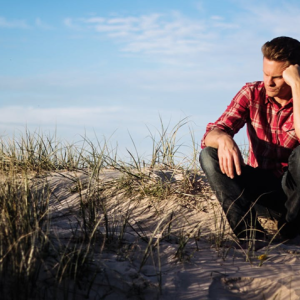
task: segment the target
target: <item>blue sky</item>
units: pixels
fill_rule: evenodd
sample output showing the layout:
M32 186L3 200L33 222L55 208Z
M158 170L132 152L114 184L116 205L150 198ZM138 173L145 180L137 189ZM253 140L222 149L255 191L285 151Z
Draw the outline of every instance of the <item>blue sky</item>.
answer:
M159 114L166 124L174 124L188 116L190 121L189 125L195 133L196 138L199 142L208 122L215 121L244 83L262 79L262 58L260 48L264 42L277 36L284 35L300 39L300 1L239 1L155 0L73 1L1 0L0 6L0 136L8 136L23 130L27 126L30 130L39 129L46 132L57 130L57 134L70 142L80 140L80 135L85 134L91 138L96 134L99 138L103 136L110 137L112 142L118 142L120 148L131 147L130 133L141 153L147 149L148 126L153 132L160 126ZM181 134L188 136L190 127L186 126ZM246 138L243 133L237 140L241 142Z

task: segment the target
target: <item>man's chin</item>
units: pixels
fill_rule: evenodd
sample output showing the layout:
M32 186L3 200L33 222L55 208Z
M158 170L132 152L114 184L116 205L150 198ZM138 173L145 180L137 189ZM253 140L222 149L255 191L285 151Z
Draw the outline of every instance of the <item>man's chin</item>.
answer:
M278 94L278 92L274 92L268 91L266 92L267 96L272 97L276 97Z

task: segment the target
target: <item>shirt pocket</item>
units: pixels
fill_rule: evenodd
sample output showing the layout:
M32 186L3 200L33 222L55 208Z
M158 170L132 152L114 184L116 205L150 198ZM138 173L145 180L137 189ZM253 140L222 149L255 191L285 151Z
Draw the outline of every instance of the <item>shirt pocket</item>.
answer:
M288 137L288 140L293 140L298 141L298 139L296 135L295 130L294 123L292 122L286 122L285 125L284 123L282 129L284 130L282 131L283 135L286 135L283 137L285 141Z
M294 124L293 122L285 122L287 123L283 124L283 131L286 132L295 131Z

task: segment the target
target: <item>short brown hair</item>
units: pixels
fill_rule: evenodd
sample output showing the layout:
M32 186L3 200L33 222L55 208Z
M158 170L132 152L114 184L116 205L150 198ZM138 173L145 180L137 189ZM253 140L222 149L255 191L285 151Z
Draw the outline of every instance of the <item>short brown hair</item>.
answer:
M288 37L283 36L275 38L274 39L265 43L262 47L262 52L264 57L270 60L278 61L287 62L290 64L299 64L300 66L300 43L298 40Z

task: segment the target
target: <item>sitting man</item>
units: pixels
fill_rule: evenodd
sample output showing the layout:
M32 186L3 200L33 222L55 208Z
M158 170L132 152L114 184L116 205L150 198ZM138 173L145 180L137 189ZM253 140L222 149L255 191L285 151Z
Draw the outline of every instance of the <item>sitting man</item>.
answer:
M209 123L202 141L202 150L200 154L200 164L225 213L232 230L237 237L241 247L245 248L255 233L256 240L261 240L265 238L264 230L257 220L257 216L264 216L277 221L281 236L287 239L295 238L300 231L300 85L300 42L290 37L278 37L262 45L263 61L263 81L248 83L239 91L225 111L215 123ZM249 145L248 162L244 164L241 152L233 139L234 135L247 123L247 132Z

